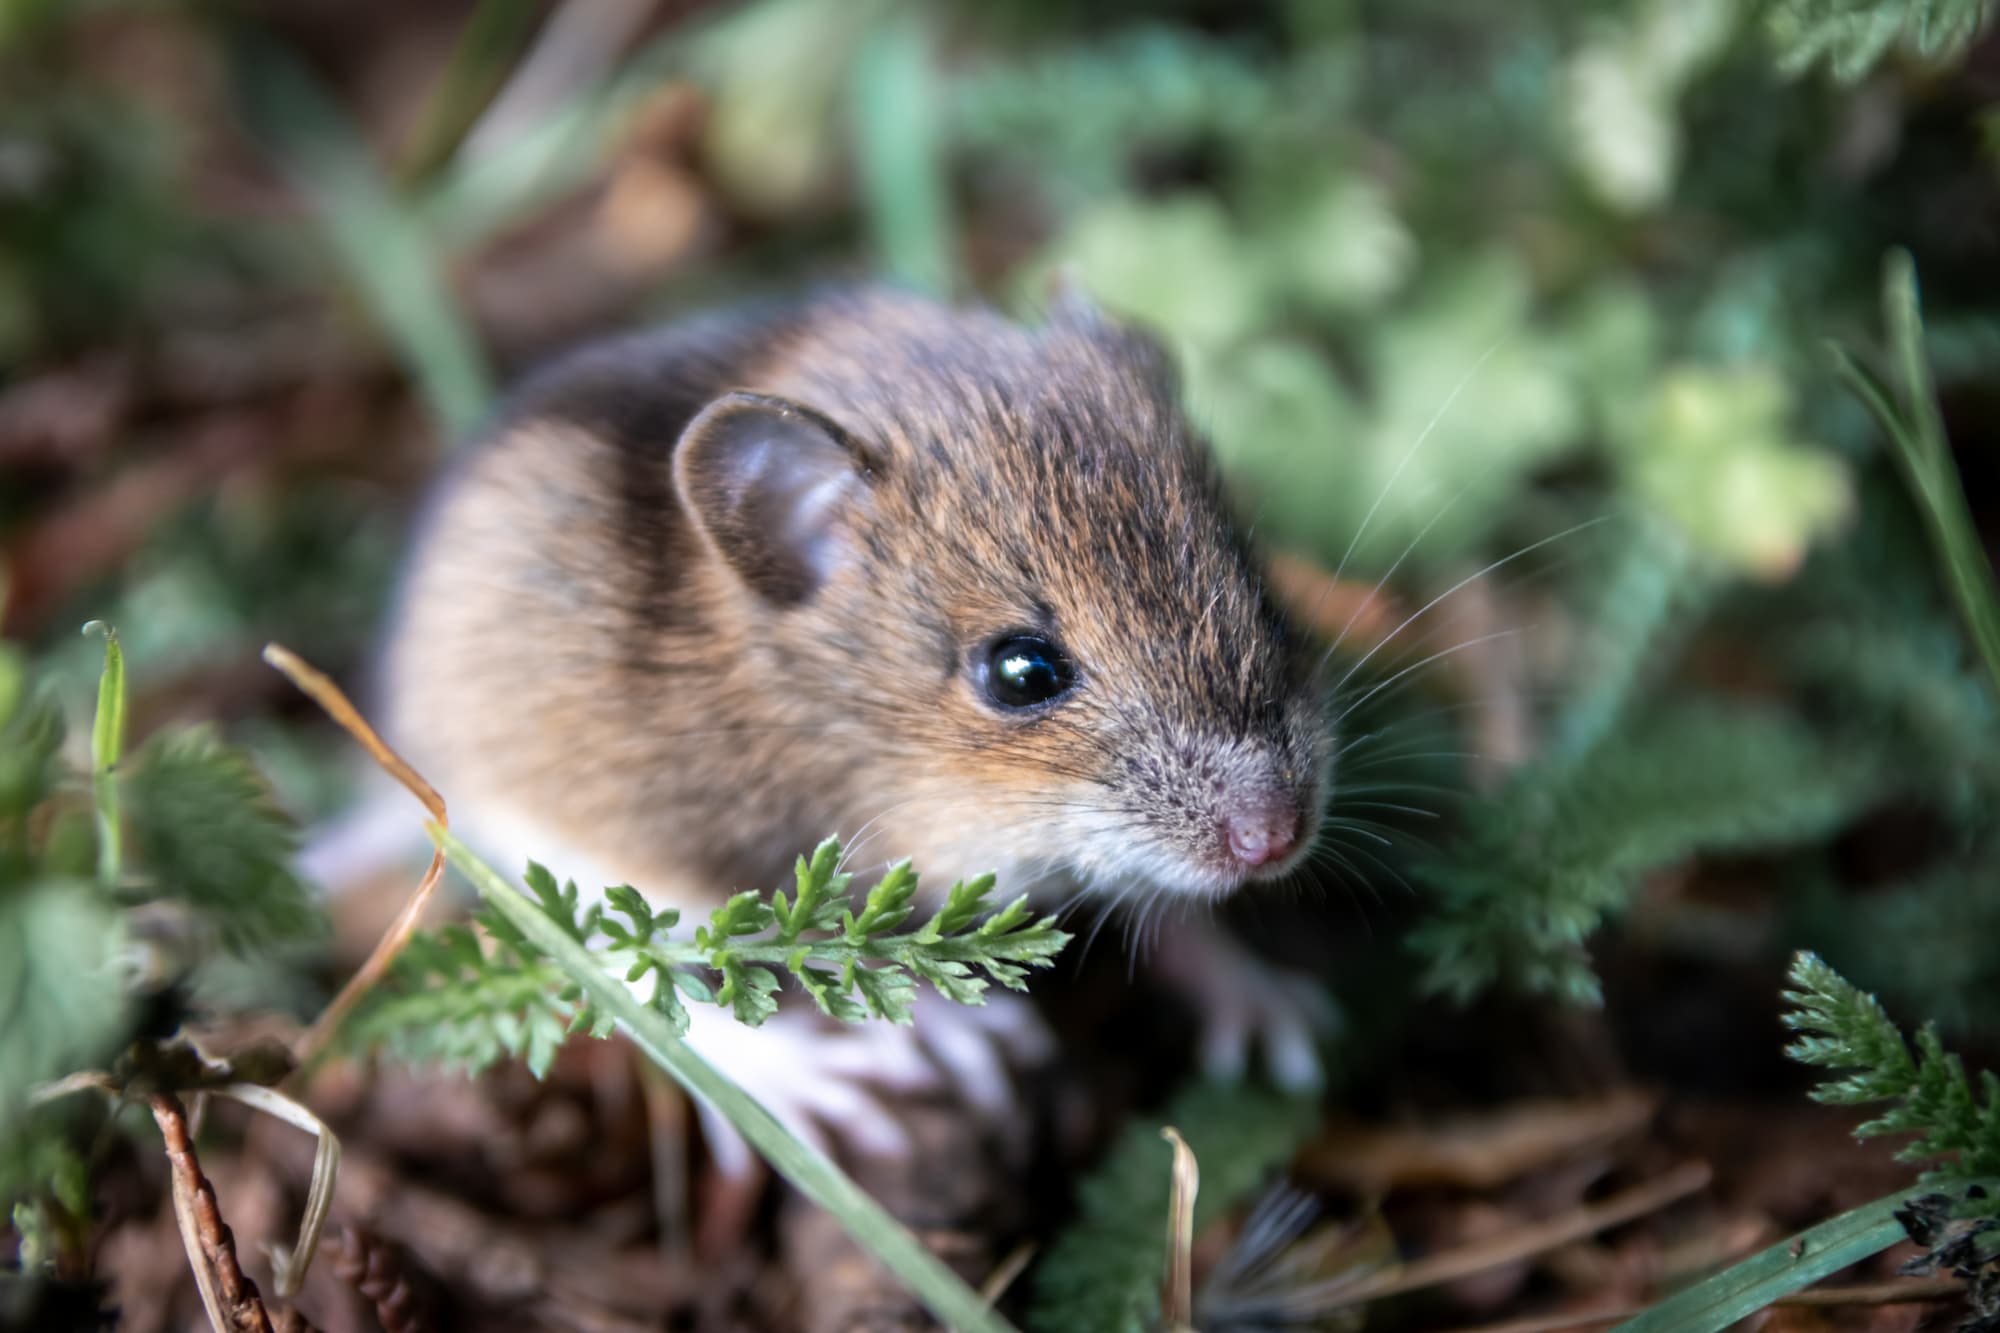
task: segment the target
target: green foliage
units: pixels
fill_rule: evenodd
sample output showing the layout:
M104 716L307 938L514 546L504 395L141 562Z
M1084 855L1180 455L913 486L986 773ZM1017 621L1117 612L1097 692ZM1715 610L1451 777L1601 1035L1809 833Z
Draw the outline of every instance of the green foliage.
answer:
M1028 968L1047 967L1069 938L1047 918L1030 918L1024 897L992 912L990 874L955 884L933 914L914 930L898 930L914 916L918 879L906 861L891 868L854 909L837 839L829 839L796 865L795 894L738 892L682 942L668 937L680 913L655 909L629 885L609 888L603 902L583 907L574 882L559 886L546 869L531 863L525 878L536 909L577 943L588 945L631 986L654 977L648 1004L678 1036L688 1028L687 1001L716 1004L753 1027L775 1014L783 976L788 975L822 1012L847 1023L875 1017L907 1025L919 979L958 1004L982 1004L989 983L1023 991ZM609 1023L550 959L490 906L477 913L478 932L456 925L414 935L389 976L351 1020L348 1037L413 1062L440 1063L475 1071L505 1057L524 1058L539 1077L568 1033L609 1034Z
M1947 439L1926 354L1914 266L1906 252L1893 251L1884 264L1882 300L1891 343L1892 383L1885 385L1836 347L1836 363L1846 381L1870 408L1894 445L1894 455L1913 491L1930 534L1941 569L1996 687L2000 687L2000 597L1984 547L1970 514Z
M1824 62L1840 82L1857 82L1895 47L1927 60L1942 62L1962 55L1992 16L1993 0L1769 0L1764 19L1782 69L1794 75Z
M1171 1154L1160 1133L1163 1126L1177 1129L1195 1154L1201 1175L1194 1220L1198 1229L1230 1209L1287 1160L1317 1120L1314 1103L1247 1084L1197 1083L1181 1090L1158 1117L1126 1126L1110 1153L1078 1189L1078 1216L1034 1271L1034 1295L1026 1327L1044 1333L1081 1329L1133 1333L1148 1327L1157 1318L1160 1286L1165 1272Z
M1798 954L1788 975L1786 1026L1801 1034L1786 1051L1792 1058L1817 1067L1848 1072L1816 1086L1814 1099L1834 1105L1892 1104L1886 1111L1855 1129L1857 1137L1912 1133L1917 1137L1898 1152L1898 1160L1931 1163L1920 1180L1927 1185L1961 1184L2000 1176L2000 1075L1983 1070L1975 1086L1957 1055L1946 1051L1929 1023L1917 1033L1915 1054L1875 997L1853 986L1811 953ZM1977 1206L1990 1215L2000 1211L2000 1198L1989 1194Z
M1859 755L1844 752L1795 716L1767 706L1690 699L1647 707L1570 763L1535 763L1515 773L1503 790L1472 808L1460 844L1422 869L1438 898L1437 913L1414 932L1413 944L1427 960L1426 984L1466 1000L1496 982L1594 1004L1601 994L1583 945L1592 931L1628 900L1641 873L1697 853L1797 844L1837 828L1880 792L1879 779Z
M149 895L182 901L213 928L227 947L242 953L277 941L311 936L319 920L308 889L290 869L298 838L292 819L274 803L268 788L246 754L225 744L211 728L199 726L162 734L137 752L124 781L135 851L144 870L142 887Z
M175 903L230 947L246 952L315 937L320 920L306 890L289 871L295 834L246 757L205 728L169 729L130 754L126 750L127 676L117 637L107 632L87 769L74 771L64 761L62 716L17 649L0 643L0 657L15 665L15 685L0 712L0 978L0 1193L0 1203L22 1202L23 1216L74 1240L86 1212L75 1126L53 1107L30 1108L30 1094L39 1086L81 1071L105 1068L131 1040L142 999L154 999L201 961L161 948L157 925L145 934L129 928L128 913L135 900Z
M556 893L552 878L544 877L532 900L496 874L439 824L428 827L452 865L473 882L483 901L534 949L558 965L594 1011L605 1014L629 1035L638 1049L695 1096L724 1116L765 1159L809 1200L831 1213L857 1242L903 1282L945 1325L971 1333L1009 1333L1009 1327L981 1298L825 1156L796 1140L772 1115L678 1040L663 1013L639 1002L627 984L603 967L601 957L584 946L573 890ZM800 876L831 880L834 859L816 857ZM745 920L743 909L736 908L729 919Z

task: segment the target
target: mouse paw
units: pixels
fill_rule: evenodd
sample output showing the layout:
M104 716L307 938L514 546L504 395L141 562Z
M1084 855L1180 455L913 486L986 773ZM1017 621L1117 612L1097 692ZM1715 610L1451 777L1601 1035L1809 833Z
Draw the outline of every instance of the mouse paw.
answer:
M903 1157L912 1149L904 1126L880 1093L953 1094L981 1113L998 1114L1014 1103L1009 1069L1047 1058L1053 1043L1031 1005L1013 996L993 997L986 1006L960 1006L928 994L918 1001L913 1028L875 1021L852 1026L832 1024L808 1009L785 1010L755 1029L741 1025L722 1012L692 1005L686 1041L706 1060L751 1095L799 1139L828 1154L836 1142L867 1157ZM698 1105L718 1169L737 1178L754 1169L756 1156L738 1132L713 1107Z
M1160 969L1186 990L1201 1014L1200 1061L1207 1076L1233 1082L1245 1075L1253 1047L1261 1053L1265 1069L1276 1085L1288 1091L1309 1091L1325 1081L1319 1045L1339 1028L1339 1010L1323 984L1313 977L1262 960L1214 929L1192 928L1161 941Z
M836 1141L863 1155L898 1157L910 1152L908 1137L894 1113L879 1100L882 1092L925 1092L943 1085L942 1075L905 1029L884 1023L829 1028L810 1010L785 1011L755 1029L704 1006L691 1006L685 1042L710 1064L749 1094L799 1139L829 1156ZM738 1178L755 1169L756 1155L731 1123L706 1102L697 1103L718 1169Z

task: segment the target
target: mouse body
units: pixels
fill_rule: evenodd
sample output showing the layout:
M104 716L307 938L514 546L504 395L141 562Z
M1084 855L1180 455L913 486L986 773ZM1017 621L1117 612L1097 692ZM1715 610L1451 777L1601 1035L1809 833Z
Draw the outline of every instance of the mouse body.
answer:
M587 348L530 380L442 484L420 528L387 643L385 719L398 745L460 805L512 816L626 869L636 885L696 901L783 882L797 853L837 832L859 865L908 857L933 885L992 869L1005 887L1215 897L1292 868L1318 829L1331 750L1313 654L1285 622L1235 521L1206 447L1181 413L1168 358L1149 340L1085 310L1066 309L1039 330L890 291L862 289L708 318Z
M1319 828L1333 753L1316 654L1279 612L1202 439L1183 414L1169 357L1151 340L1070 299L1037 328L891 290L863 286L713 315L587 347L529 379L445 476L422 516L385 645L378 711L389 737L451 800L454 818L582 879L556 848L581 852L591 872L687 908L784 882L797 854L838 833L856 870L909 857L931 890L990 869L1005 893L1032 890L1046 903L1096 893L1135 902L1211 900L1296 867Z

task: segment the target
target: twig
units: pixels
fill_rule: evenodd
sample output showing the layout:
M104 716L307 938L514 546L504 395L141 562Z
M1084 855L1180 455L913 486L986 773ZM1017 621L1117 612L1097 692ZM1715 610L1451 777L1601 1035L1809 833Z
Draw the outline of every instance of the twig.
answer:
M213 1188L202 1172L187 1130L185 1109L172 1092L155 1092L146 1099L163 1136L171 1173L173 1203L184 1243L209 1320L217 1333L243 1329L255 1333L275 1333L256 1285L243 1272L238 1261L231 1232L222 1220Z
M1033 1259L1038 1248L1032 1240L1023 1240L1005 1257L979 1286L980 1298L990 1307L996 1304Z
M267 644L262 657L316 703L360 744L380 766L417 797L437 824L450 827L443 797L395 751L387 745L331 679L279 644ZM382 977L407 942L441 879L445 854L438 850L413 894L362 965L299 1040L294 1051L301 1069L307 1068L331 1038L354 1005Z
M1937 1278L1918 1281L1900 1281L1809 1289L1780 1298L1772 1304L1777 1307L1876 1307L1947 1300L1963 1293L1964 1283L1954 1278ZM1566 1330L1619 1322L1638 1316L1648 1307L1638 1306L1534 1317L1455 1329L1447 1333L1562 1333Z
M1291 1300L1321 1308L1328 1297L1336 1297L1339 1306L1349 1306L1442 1284L1523 1260L1654 1212L1708 1186L1713 1170L1704 1162L1688 1162L1660 1177L1598 1203L1586 1205L1553 1219L1516 1228L1493 1239L1446 1252L1333 1289L1327 1283L1295 1293Z

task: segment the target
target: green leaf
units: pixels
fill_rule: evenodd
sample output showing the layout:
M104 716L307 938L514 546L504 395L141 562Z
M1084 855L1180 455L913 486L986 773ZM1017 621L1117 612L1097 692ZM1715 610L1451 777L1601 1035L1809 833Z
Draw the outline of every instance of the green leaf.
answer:
M104 1062L123 1040L128 1008L126 990L116 964L123 941L122 917L103 900L95 885L86 880L47 880L26 885L8 885L0 894L0 1000L0 1144L4 1144L34 1085Z
M967 881L959 881L949 890L945 902L916 936L918 943L934 943L944 936L958 933L973 922L985 908L985 901L995 885L996 877L989 873ZM980 934L986 934L994 922L988 921L981 929ZM1013 907L1021 907L1026 897L1016 901ZM906 861L896 868L908 866Z
M1963 54L1993 14L1992 0L1769 0L1765 18L1768 35L1777 52L1780 71L1796 76L1823 62L1842 84L1859 81L1895 46L1929 60L1954 59Z
M911 903L918 886L917 875L906 860L891 867L884 877L868 894L861 913L844 918L844 935L850 943L858 943L893 930L913 913Z
M738 1021L754 1027L759 1026L777 1011L778 978L766 968L746 964L726 950L715 955L713 962L724 980L716 995L717 1003L730 1007Z
M1109 1155L1078 1190L1078 1217L1048 1250L1033 1274L1033 1298L1026 1326L1037 1333L1138 1333L1154 1324L1165 1267L1171 1153L1160 1137L1163 1126L1176 1127L1197 1157L1201 1175L1195 1222L1198 1229L1229 1210L1290 1157L1319 1119L1313 1099L1286 1096L1252 1084L1197 1083L1181 1089L1157 1119L1145 1119L1124 1128Z
M492 402L492 385L481 349L443 278L449 270L414 214L387 185L368 148L349 121L296 59L286 49L240 25L228 29L228 70L244 123L266 138L274 161L314 209L329 245L390 342L399 350L436 418L454 435L468 432Z
M915 289L939 296L950 295L955 285L954 237L944 156L938 142L939 82L933 67L932 39L920 11L899 10L886 22L872 26L854 62L850 91L857 161L869 223L887 272Z
M1904 1227L1895 1214L1908 1200L1925 1191L1920 1187L1874 1201L1771 1246L1720 1274L1692 1287L1613 1329L1612 1333L1717 1333L1777 1300L1906 1239Z
M1953 462L1924 351L1922 321L1913 261L1906 251L1895 250L1885 259L1882 296L1896 379L1892 392L1836 345L1830 347L1837 371L1876 417L1893 444L1892 451L1912 491L1931 538L1944 580L1996 687L2000 689L2000 595Z
M912 1008L916 990L914 981L904 970L893 965L870 968L851 958L844 968L843 980L860 994L868 1012L899 1025L909 1025L912 1021Z
M122 868L122 834L117 767L124 754L127 698L124 659L115 630L104 622L92 621L84 626L84 634L100 633L105 641L105 663L100 679L92 736L92 762L93 790L98 819L98 878L109 887L118 884Z
M1786 1026L1803 1034L1786 1049L1791 1058L1823 1068L1848 1071L1845 1077L1824 1081L1811 1092L1817 1101L1843 1105L1890 1103L1885 1112L1855 1129L1857 1138L1908 1132L1918 1137L1898 1154L1899 1160L1931 1163L1922 1180L1931 1186L2000 1176L2000 1079L1986 1071L1976 1092L1959 1057L1946 1051L1933 1026L1919 1032L1915 1057L1875 996L1863 992L1809 952L1795 956L1788 978ZM1989 1197L1979 1213L2000 1214L2000 1198Z
M324 923L313 895L291 870L298 842L296 829L246 755L222 742L212 728L198 727L157 736L136 754L124 778L129 827L145 890L153 896L181 900L205 919L233 952L248 952L273 941L319 933Z

